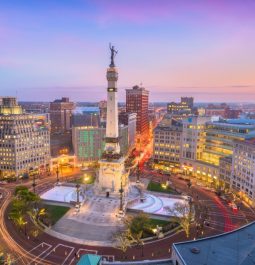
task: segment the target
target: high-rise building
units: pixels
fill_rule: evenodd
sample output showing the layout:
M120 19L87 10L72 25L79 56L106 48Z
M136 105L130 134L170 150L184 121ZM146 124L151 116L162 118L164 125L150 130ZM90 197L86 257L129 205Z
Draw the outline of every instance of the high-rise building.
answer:
M119 115L119 124L121 124L127 126L128 126L128 138L129 150L133 149L135 144L136 134L136 123L137 117L136 113L132 113L122 112Z
M49 128L40 123L38 126L36 119L32 114L27 114L23 113L22 109L17 103L15 98L3 98L3 102L0 108L0 173L1 177L17 177L26 174L28 175L33 172L44 173L49 170L50 158L50 141Z
M182 158L192 160L196 160L201 158L202 156L203 149L205 140L205 128L206 122L210 121L210 118L207 117L193 116L183 120L183 138L182 145L183 143L182 152Z
M138 133L142 135L144 135L148 134L149 130L149 122L148 111L149 95L149 91L142 87L140 87L136 85L131 89L126 89L126 112L132 113L136 113L137 115L137 124L136 128Z
M72 112L74 108L74 103L69 101L69 98L65 97L61 98L63 99L58 99L53 102L50 103L50 108L49 113L50 111L51 127L51 132L54 133L61 133L72 130L71 129L71 120Z
M193 97L181 97L181 102L171 102L167 104L167 111L168 113L177 115L184 116L184 117L195 113L194 105L194 101Z
M181 97L181 103L186 105L189 106L190 109L193 109L194 105L194 98L192 97Z
M161 169L165 171L171 171L171 169L179 165L180 165L180 161L182 146L182 122L178 121L171 118L171 115L167 114L154 130L154 136L153 155L155 167Z

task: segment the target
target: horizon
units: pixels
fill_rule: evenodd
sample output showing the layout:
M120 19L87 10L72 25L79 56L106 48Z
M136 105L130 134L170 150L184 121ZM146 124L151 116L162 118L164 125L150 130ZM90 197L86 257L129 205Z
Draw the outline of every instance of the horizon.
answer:
M0 4L0 32L1 36L0 48L2 52L0 63L0 77L1 96L17 96L19 101L37 101L38 96L42 101L50 101L63 96L69 97L71 101L99 101L106 98L106 69L109 64L109 41L119 50L116 59L119 75L118 87L120 102L125 100L125 89L141 83L150 91L150 102L179 101L181 96L193 96L196 102L247 102L253 102L255 98L255 49L255 1L249 0L244 2L223 0L207 1L169 1L165 0L135 1L108 1L104 0L88 1L76 0L71 3L67 0L59 1L46 0L42 3L29 0L20 2L16 0L9 1L3 0Z

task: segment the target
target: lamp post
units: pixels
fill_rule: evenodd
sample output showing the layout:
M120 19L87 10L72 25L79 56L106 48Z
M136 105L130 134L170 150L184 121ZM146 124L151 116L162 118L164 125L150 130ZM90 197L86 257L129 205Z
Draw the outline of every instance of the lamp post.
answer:
M59 183L59 167L57 166L56 174L57 176L57 186Z
M124 193L122 182L122 178L121 180L121 187L119 191L120 193L120 202L119 213L122 214L123 214L123 191Z
M33 175L33 184L32 182L33 191L35 194L35 189L37 184L36 183L35 179L35 175Z
M136 173L137 178L136 182L139 183L140 181L140 165L141 151L141 135L139 138L139 157L137 171L137 175Z
M139 183L140 181L140 161L138 161L138 165L136 173L137 180L136 178L136 183Z
M80 184L77 183L76 186L77 200L77 205L79 208L80 205L79 196Z

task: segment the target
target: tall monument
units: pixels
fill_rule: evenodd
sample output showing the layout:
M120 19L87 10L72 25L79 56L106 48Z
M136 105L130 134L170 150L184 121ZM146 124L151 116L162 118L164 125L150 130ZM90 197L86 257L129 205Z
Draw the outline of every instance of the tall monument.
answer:
M111 58L111 62L107 71L106 77L108 82L107 93L107 110L106 127L105 148L104 152L100 161L99 162L100 167L99 170L98 187L98 191L105 194L107 196L115 196L121 193L126 191L128 186L128 176L125 170L124 164L125 160L120 150L119 139L118 116L117 84L118 76L118 72L115 66L114 59L117 53L113 46L110 45Z

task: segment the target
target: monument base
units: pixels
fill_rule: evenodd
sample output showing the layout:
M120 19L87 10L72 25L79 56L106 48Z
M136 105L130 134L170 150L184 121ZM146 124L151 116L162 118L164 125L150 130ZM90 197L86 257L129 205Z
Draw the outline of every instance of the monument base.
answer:
M128 186L128 175L126 171L125 170L125 166L124 164L125 160L122 156L121 158L112 160L102 159L99 162L99 176L97 186L97 192L103 195L103 194L107 197L116 196L120 196L120 191L122 185L123 192L124 197L127 192Z

